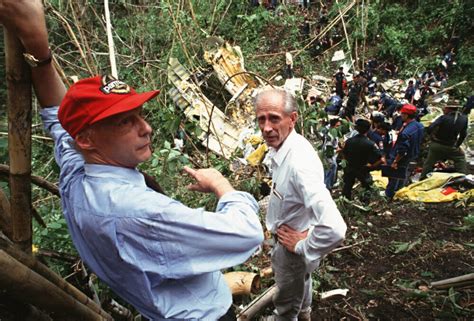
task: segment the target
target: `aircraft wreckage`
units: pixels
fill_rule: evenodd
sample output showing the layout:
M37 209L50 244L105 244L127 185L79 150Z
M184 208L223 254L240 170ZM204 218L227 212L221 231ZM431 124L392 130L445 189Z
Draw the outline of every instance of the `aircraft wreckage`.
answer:
M204 146L218 155L229 158L238 147L245 149L245 143L251 142L254 146L260 145L257 150L259 160L252 161L250 154L245 152L247 161L252 165L259 163L264 152L259 149L266 149L265 144L260 144L262 140L256 127L253 103L253 98L259 90L268 84L264 82L255 74L246 70L242 53L238 46L233 46L218 37L210 37L205 45L204 56L205 61L212 67L212 71L204 74L200 71L196 72L190 72L175 58L170 58L168 65L168 80L172 87L168 93L174 102L183 112L188 121L196 123L202 130L202 134L198 137ZM283 87L292 92L302 93L304 85L309 96L321 97L323 101L327 101L331 94L333 84L331 78L313 75L307 85L303 78L286 79ZM207 82L211 76L216 77L221 85L220 91L226 91L228 98L215 103L206 95L203 89L207 86ZM434 88L435 94L431 98L430 114L424 120L426 126L437 116L441 114L441 108L435 105L447 101L448 96L445 92L454 86L437 92ZM380 88L393 97L400 98L408 80L392 79L380 84ZM367 100L367 114L371 113L370 105L375 105L381 94L379 90L375 95ZM353 64L338 61L339 65L344 64L345 69L349 69ZM349 81L353 78L347 73ZM216 94L224 97L221 92Z

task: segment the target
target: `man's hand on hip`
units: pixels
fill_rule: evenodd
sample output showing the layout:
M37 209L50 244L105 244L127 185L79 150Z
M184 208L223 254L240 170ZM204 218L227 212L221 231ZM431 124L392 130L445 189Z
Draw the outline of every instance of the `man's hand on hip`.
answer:
M295 253L295 249L296 245L299 241L304 239L307 237L308 231L308 230L302 231L304 232L299 232L286 225L282 225L277 229L278 242L284 246L288 251Z

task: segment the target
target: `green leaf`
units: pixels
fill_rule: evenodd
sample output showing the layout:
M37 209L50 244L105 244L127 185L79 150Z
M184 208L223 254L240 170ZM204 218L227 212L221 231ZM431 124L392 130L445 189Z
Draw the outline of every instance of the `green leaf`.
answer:
M60 223L54 222L52 222L47 225L48 227L49 228L54 229L58 229L62 228L62 225Z

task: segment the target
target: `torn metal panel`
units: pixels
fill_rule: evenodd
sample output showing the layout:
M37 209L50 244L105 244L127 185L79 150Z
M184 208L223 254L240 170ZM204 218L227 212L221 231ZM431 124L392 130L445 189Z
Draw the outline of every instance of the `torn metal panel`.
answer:
M239 46L231 46L228 42L224 42L220 47L213 46L204 52L204 58L212 67L216 76L228 92L232 95L232 99L230 100L225 108L225 114L229 117L231 122L242 128L252 126L254 122L253 111L252 95L255 89L261 85L260 81L246 72L244 65L244 59L241 50Z
M199 138L202 142L204 146L208 146L211 151L228 158L238 146L238 139L241 128L232 123L232 121L203 94L199 86L194 83L191 79L191 75L179 62L176 58L170 58L168 72L168 80L175 86L168 92L173 100L183 111L186 117L190 121L197 122L199 127L204 131Z

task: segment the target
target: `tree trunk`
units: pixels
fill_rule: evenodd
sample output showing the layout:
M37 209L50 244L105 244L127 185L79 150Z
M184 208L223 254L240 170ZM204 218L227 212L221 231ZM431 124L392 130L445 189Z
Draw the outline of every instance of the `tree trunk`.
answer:
M31 187L30 183L31 165L31 82L29 69L22 56L23 49L18 39L12 34L5 30L5 45L7 89L7 101L9 132L8 140L10 165L10 190L11 194L10 203L10 210L12 222L12 241L18 244L24 251L31 252L32 237L31 198Z

